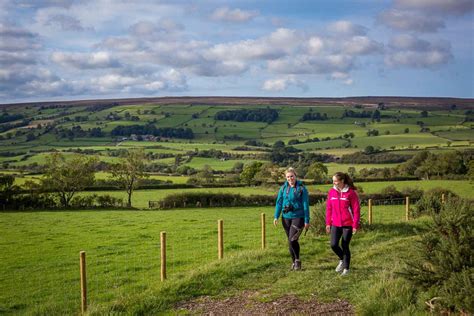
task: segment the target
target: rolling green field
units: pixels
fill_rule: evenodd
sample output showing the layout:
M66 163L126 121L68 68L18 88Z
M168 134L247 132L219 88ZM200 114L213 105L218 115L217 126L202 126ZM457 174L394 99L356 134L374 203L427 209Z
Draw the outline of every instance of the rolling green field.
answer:
M159 153L184 154L188 151L214 149L236 154L249 155L254 153L236 150L235 146L242 146L246 140L254 139L263 141L270 145L279 140L288 141L294 139L305 141L309 138L331 138L318 142L312 142L295 145L300 150L311 152L324 152L339 156L345 153L361 150L370 145L386 150L437 148L449 149L456 145L458 149L472 148L474 137L472 122L466 121L464 111L460 110L447 111L442 109L430 111L428 117L420 117L420 111L411 109L395 108L380 111L382 115L380 122L373 122L368 118L342 117L344 111L351 108L347 106L269 106L279 112L279 118L272 123L256 122L220 121L213 118L218 111L229 110L228 106L208 105L167 105L145 104L141 105L121 105L91 113L86 106L59 108L42 108L33 105L26 110L13 106L4 109L11 114L22 114L34 119L27 130L22 127L8 129L0 134L0 152L24 152L16 157L0 157L0 162L15 167L25 166L33 163L44 164L44 156L54 149L65 150L74 148L93 149L97 151L101 160L111 162L105 151L122 148L143 147L147 148L147 152ZM152 123L157 127L191 128L196 136L192 140L166 139L158 142L122 140L111 137L109 133L118 125L144 125ZM54 125L58 129L70 129L74 126L81 126L83 130L100 127L105 135L101 137L76 137L72 140L45 131L46 124ZM301 121L301 117L310 111L328 115L328 121ZM350 143L345 139L338 139L348 132L355 134ZM367 136L367 132L374 129L379 131L379 136ZM24 131L35 135L34 139L28 141ZM373 107L353 110L359 112L366 110L373 111ZM420 121L428 131L420 131ZM77 117L85 117L87 121L76 121ZM113 120L107 117L113 113L117 118ZM1 127L10 123L1 123ZM234 110L244 107L233 107ZM216 168L223 169L216 164Z
M306 298L316 295L320 301L332 301L336 299L348 299L361 312L366 313L376 305L372 300L380 298L380 290L385 286L407 287L403 281L394 275L409 252L398 253L416 239L415 228L420 230L420 220L408 224L403 222L404 206L374 207L374 226L367 231L358 233L353 241L353 274L345 280L336 277L333 269L337 261L329 249L327 237L310 235L301 238L304 271L295 274L288 271L290 261L282 228L270 225L273 211L272 207L256 208L197 209L168 211L101 211L0 213L0 228L3 232L0 247L0 311L4 313L23 313L57 315L78 313L80 309L79 274L79 251L87 251L88 294L91 314L108 314L114 311L127 314L154 314L172 310L175 302L206 294L218 294L224 297L245 289L259 292L259 299L267 300L291 293ZM378 307L390 311L406 312L415 309L406 298L409 292L400 297L395 288L393 293L384 295L384 307ZM159 277L159 231L167 231L168 281L161 283ZM224 261L217 261L217 219L224 219ZM260 216L262 212L267 216L267 250L260 250ZM147 303L151 298L154 303Z

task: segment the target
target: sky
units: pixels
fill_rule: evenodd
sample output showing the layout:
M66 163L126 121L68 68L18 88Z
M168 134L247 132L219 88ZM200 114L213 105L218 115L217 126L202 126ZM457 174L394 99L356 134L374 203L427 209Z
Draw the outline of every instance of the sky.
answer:
M185 96L338 97L361 96L401 96L474 98L474 0L293 0L237 0L233 1L201 0L196 1L106 0L0 0L0 103L140 97Z

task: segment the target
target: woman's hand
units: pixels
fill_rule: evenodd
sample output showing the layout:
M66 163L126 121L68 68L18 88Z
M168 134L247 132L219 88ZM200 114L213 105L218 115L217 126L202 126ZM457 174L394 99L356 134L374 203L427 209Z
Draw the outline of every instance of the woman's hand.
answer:
M326 225L326 233L328 233L329 235L330 231L330 227L331 229L330 225Z
M353 234L356 234L357 230L356 228L353 228L352 231Z
M309 229L310 225L309 223L305 223L304 227L306 230Z
M277 226L278 219L274 219L273 223L275 227L276 226Z

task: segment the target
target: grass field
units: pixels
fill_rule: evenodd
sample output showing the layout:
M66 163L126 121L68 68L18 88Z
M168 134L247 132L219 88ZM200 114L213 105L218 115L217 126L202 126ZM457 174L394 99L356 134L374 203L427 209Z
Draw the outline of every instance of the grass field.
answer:
M374 224L372 228L355 236L353 242L353 274L347 279L339 279L333 270L337 260L329 249L327 237L309 235L301 238L304 271L295 274L288 271L289 262L283 230L270 225L273 211L272 207L179 210L171 211L91 211L67 212L0 213L0 229L4 232L0 245L0 311L4 313L23 313L57 315L78 313L80 308L79 275L79 250L87 251L88 294L91 314L123 313L128 314L155 314L173 310L174 302L208 294L224 297L245 289L259 292L259 299L268 300L291 293L305 299L315 296L322 301L332 301L336 299L348 299L362 314L367 314L378 305L378 311L394 312L423 311L409 303L409 293L402 294L407 288L406 283L394 274L408 255L407 246L412 243L422 220L407 224L402 222L404 212L403 205L374 208ZM159 280L159 231L167 231L168 281L162 284ZM225 259L221 262L216 261L217 219L224 219ZM267 216L267 251L260 250L260 215L263 211ZM382 291L386 286L392 289L389 293Z

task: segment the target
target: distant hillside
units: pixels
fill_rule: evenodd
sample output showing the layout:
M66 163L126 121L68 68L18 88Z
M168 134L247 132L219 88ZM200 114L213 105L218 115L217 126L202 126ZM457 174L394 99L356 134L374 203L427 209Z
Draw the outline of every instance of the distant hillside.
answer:
M378 106L381 102L386 106L392 106L410 108L439 109L449 107L455 105L457 109L474 109L474 99L468 98L446 98L412 97L380 96L345 97L346 98L294 98L246 97L210 97L163 97L141 98L113 99L80 100L68 101L40 102L19 103L11 104L0 104L0 107L9 106L55 105L100 105L104 104L125 105L152 103L159 105L179 105L183 104L204 105L236 105L240 106L267 105L292 105L307 106L330 105L346 105L351 106L359 104L366 106Z

